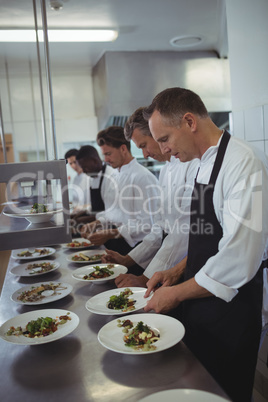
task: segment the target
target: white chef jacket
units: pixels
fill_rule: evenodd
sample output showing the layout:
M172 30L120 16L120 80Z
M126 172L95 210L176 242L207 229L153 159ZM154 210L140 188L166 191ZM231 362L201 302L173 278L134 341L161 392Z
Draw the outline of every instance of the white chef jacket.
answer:
M178 159L171 157L171 161L166 163L161 170L159 180L162 191L162 212L161 221L154 225L150 234L145 237L142 243L129 253L130 257L138 264L147 270L143 274L150 278L154 272L170 268L182 259L187 254L190 217L190 210L191 196L199 162L197 159L187 163L183 163ZM162 244L163 230L167 235Z
M135 158L127 164L116 170L116 174L113 175L113 180L110 184L110 197L109 202L105 202L105 211L98 213L95 217L102 223L113 223L117 227L119 232L129 245L133 247L139 242L143 240L144 236L149 233L154 222L159 220L161 203L160 200L160 192L159 183L156 177L147 169L137 162Z
M90 184L90 178L84 173L80 173L75 176L73 182L70 186L70 188L72 192L72 198L73 206L76 207L82 207L86 202L87 194Z
M214 189L213 202L215 213L223 231L223 236L219 243L219 250L217 254L211 257L195 276L196 282L218 297L229 302L238 292L240 287L252 279L256 273L263 259L268 242L268 210L267 206L268 186L268 159L264 153L245 142L231 136ZM208 184L221 138L217 145L209 148L201 158L197 182L204 184Z

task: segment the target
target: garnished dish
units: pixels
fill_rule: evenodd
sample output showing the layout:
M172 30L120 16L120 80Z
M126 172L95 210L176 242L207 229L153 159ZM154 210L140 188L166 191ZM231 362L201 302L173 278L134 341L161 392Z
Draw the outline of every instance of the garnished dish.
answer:
M50 271L54 268L54 264L48 261L44 262L40 262L29 264L28 264L26 269L31 271L28 273L31 275L37 274L36 273L40 274L45 273ZM37 268L39 268L38 270L34 270Z
M43 204L38 203L34 203L30 211L30 213L45 213L49 212L47 206Z
M155 314L133 314L124 317L124 320L114 320L109 322L102 327L98 334L98 340L104 347L115 352L126 354L147 354L159 352L175 345L183 338L185 331L184 327L180 321L172 317L160 314Z
M78 253L80 254L77 254L72 257L72 261L87 262L93 262L100 261L103 254L95 254L91 256L88 256L82 253Z
M69 262L81 263L79 264L92 263L101 262L101 260L102 256L106 254L105 250L101 249L96 249L94 250L90 250L77 253L74 253L66 257Z
M123 315L144 308L150 298L152 297L153 293L145 300L144 296L147 289L139 287L131 287L122 290L122 288L112 289L98 294L92 297L87 301L85 306L88 311L98 314L105 315Z
M125 334L123 338L126 347L130 347L136 350L140 350L149 351L157 349L155 343L159 340L160 336L159 331L155 329L154 330L147 325L142 322L144 321L140 321L134 326L132 321L128 319L127 320L123 320L117 319L118 327L122 328L123 333Z
M44 260L40 261L34 261L31 263L20 264L13 267L10 272L15 275L18 276L34 276L41 275L52 272L53 271L59 268L60 264L56 261L48 260Z
M41 283L37 283L33 285L28 285L20 289L13 293L11 299L17 303L26 305L41 304L52 302L60 299L70 294L72 290L72 286L68 284L57 282L43 282Z
M135 309L135 305L136 301L132 298L128 298L134 293L128 288L127 288L122 291L121 291L119 295L112 295L109 300L108 304L108 308L114 310L122 310L123 312L127 312Z
M100 264L96 266L89 265L82 268L76 269L72 276L75 279L82 281L90 282L95 283L102 283L109 280L115 279L119 274L127 272L127 268L121 265L115 264Z
M69 311L56 309L48 309L44 310L38 310L22 314L7 321L0 327L0 337L8 342L25 345L34 345L51 342L61 338L72 332L77 326L79 322L79 319L77 315Z
M42 247L40 248L35 248L32 250L27 249L13 250L12 254L11 255L12 258L26 259L30 259L41 258L49 256L55 253L57 251L53 248L49 247L46 248Z
M54 318L48 317L40 317L27 323L25 327L20 326L16 328L13 326L10 327L6 333L7 336L15 335L16 336L24 336L30 338L38 338L48 336L52 334L57 331L59 325L64 325L68 320L72 320L68 312L66 315Z
M72 242L64 244L63 246L69 249L82 249L90 247L94 246L93 245L89 240L85 241L85 239L81 238L77 238L79 239L74 239Z
M97 266L93 266L94 271L90 272L90 273L83 276L83 279L86 280L90 280L107 278L115 273L111 270L114 266L113 264L108 264L107 266L103 267Z

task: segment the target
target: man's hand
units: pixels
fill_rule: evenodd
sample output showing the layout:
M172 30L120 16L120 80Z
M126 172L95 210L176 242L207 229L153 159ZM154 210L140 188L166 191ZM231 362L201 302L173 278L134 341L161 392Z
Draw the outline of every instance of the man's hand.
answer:
M97 227L101 226L100 225L100 222L97 220L93 221L93 222L83 225L80 232L82 237L87 238L89 238L86 236L90 235L96 231Z
M108 230L99 230L101 231L96 231L96 232L92 234L88 234L87 236L82 236L85 237L90 241L90 242L96 246L98 246L102 245L112 238L114 238L113 234Z
M105 249L106 253L102 258L102 262L107 263L115 263L129 267L135 264L135 261L128 255L122 255L119 253L112 250Z
M142 275L138 276L131 274L121 274L115 279L115 283L118 288L125 287L146 287L146 283L148 280L148 278L146 276Z
M165 313L173 309L179 305L180 303L176 296L177 289L179 285L177 286L169 287L167 286L158 288L154 293L153 297L149 300L144 308L145 313L146 312L150 312L148 311L153 310L157 313Z

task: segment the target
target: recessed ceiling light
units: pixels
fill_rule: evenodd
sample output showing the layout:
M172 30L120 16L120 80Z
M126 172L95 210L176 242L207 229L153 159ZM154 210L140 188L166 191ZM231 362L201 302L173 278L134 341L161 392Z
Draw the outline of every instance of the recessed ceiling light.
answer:
M116 30L106 29L71 29L67 30L63 29L52 29L48 31L48 36L49 42L101 42L114 41L118 37L118 33ZM0 42L36 42L36 35L35 30L29 29L24 29L22 30L18 29L16 30L0 30ZM43 41L43 31L38 29L38 38L40 42Z
M170 44L175 47L185 48L194 46L198 45L202 42L202 38L199 36L178 36L180 37L176 37L170 40Z

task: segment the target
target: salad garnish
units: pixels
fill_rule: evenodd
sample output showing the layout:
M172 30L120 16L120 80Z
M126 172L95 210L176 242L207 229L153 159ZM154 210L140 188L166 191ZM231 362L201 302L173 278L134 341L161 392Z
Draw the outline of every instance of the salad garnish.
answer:
M128 288L127 288L123 291L119 293L121 294L117 295L112 295L109 300L108 304L108 308L111 309L117 310L121 310L124 312L130 311L135 309L134 305L136 301L134 299L130 299L129 296L130 296L134 293Z
M125 334L123 338L126 347L130 347L136 350L149 351L157 349L154 343L159 340L160 336L156 331L152 329L141 321L134 327L133 322L129 320L125 320L121 321L119 318L118 323L118 327L122 327Z
M14 326L10 327L6 334L8 336L14 335L17 336L24 336L30 338L39 338L47 336L52 334L57 331L59 325L64 325L68 320L72 320L68 312L66 315L54 318L48 317L42 318L44 317L37 318L37 320L33 320L29 321L24 329L20 326L16 328Z
M46 205L39 203L34 203L31 209L30 213L45 213L49 212L46 206Z
M94 271L90 273L83 276L83 279L88 280L100 279L108 277L114 274L114 273L115 272L110 269L115 265L111 264L109 264L105 267L95 266L91 267L95 270Z
M90 256L88 256L82 253L77 254L79 255L74 255L72 258L73 261L86 261L84 262L92 261L96 261L101 260L101 258L103 254L97 254Z

